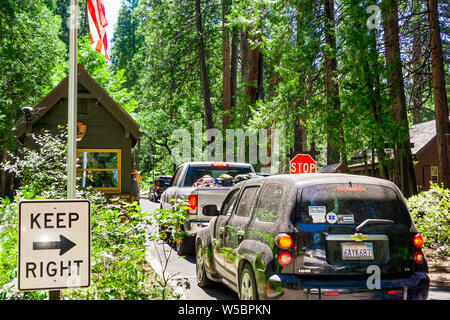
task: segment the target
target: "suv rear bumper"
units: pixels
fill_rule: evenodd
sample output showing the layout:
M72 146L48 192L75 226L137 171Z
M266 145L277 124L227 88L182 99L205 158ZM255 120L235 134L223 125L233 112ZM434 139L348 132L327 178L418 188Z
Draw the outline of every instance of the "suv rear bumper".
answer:
M428 296L430 281L428 275L424 272L416 272L407 278L380 280L380 289L368 289L366 280L309 280L303 279L292 274L275 274L270 277L266 288L270 288L267 293L267 298L272 299L295 300L301 299L320 300L426 300Z

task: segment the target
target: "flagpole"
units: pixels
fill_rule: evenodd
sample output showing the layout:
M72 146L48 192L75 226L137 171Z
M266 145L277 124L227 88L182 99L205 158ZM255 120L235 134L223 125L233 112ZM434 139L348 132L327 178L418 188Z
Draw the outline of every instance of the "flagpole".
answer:
M77 18L78 7L77 0L71 0L71 10L69 48L69 81L68 104L68 146L67 169L67 199L76 199L76 158L77 156L76 151L77 115L77 26L78 16Z
M77 155L76 151L77 115L77 39L78 5L77 0L71 0L70 10L69 31L69 72L68 95L68 139L67 144L68 148L67 159L67 199L76 199L76 159ZM49 293L49 300L59 300L61 295L61 290L51 290Z

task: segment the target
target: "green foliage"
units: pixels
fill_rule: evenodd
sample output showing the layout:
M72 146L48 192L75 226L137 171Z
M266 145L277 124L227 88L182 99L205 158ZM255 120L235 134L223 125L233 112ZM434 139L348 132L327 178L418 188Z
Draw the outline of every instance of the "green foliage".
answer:
M176 242L181 240L186 234L183 229L184 221L189 218L187 211L191 207L189 207L186 201L180 200L171 199L170 201L174 203L170 209L162 209L158 208L150 215L153 219L154 223L161 229L159 230L165 230L170 232L161 232L152 236L153 241L163 240L167 241L172 241Z
M410 197L407 202L414 222L417 228L424 239L424 245L429 246L433 245L444 246L443 254L450 255L450 248L449 244L450 234L450 189L445 189L437 184L431 184L430 189L415 196Z
M140 1L131 18L124 14L121 26L126 27L123 39L117 39L118 48L113 50L118 57L118 66L122 57L127 57L131 51L121 44L129 42L129 35L134 34L137 39L142 42L133 59L133 66L137 79L134 85L134 90L139 93L139 108L135 115L145 135L140 143L147 146L144 150L151 150L150 154L158 154L157 162L153 162L148 156L143 157L140 165L148 171L156 167L156 163L162 163L155 169L160 173L169 173L173 170L170 153L175 144L171 139L172 134L176 129L187 128L191 129L193 120L202 120L204 116L199 71L199 66L197 33L195 23L195 1L166 1L145 0ZM220 25L217 19L220 14L220 2L215 0L208 3L202 3L202 14L205 40L206 60L208 67L208 76L212 94L211 99L214 111L215 124L220 116L219 112L221 105L221 64L220 38L217 29ZM169 172L164 171L170 168Z
M138 4L138 0L127 0L123 1L118 16L117 24L115 27L113 42L113 49L111 55L114 71L124 70L126 81L123 85L127 88L132 88L136 83L138 70L134 65L133 57L139 50L143 41L143 34L138 35L137 30L139 23L133 13Z
M117 70L114 74L113 67L109 65L105 56L91 48L89 37L86 36L79 40L79 44L78 59L83 65L89 73L108 93L120 106L130 114L138 107L138 103L135 97L135 93L123 86L127 80L125 76L126 70L124 69Z
M45 1L27 0L3 0L0 6L0 134L3 139L10 138L10 150L14 144L11 130L16 121L22 116L21 108L33 106L45 93L45 88L50 84L53 71L62 60L64 55L64 44L59 40L58 35L61 24L61 19L52 13Z
M156 293L149 294L148 281L151 274L147 265L145 244L147 240L147 228L149 220L146 214L142 212L136 202L132 204L108 203L96 195L91 198L92 223L91 258L91 287L84 289L67 290L63 296L69 299L98 299L102 300L123 299L139 300L153 298L159 298Z
M59 128L59 134L55 137L46 130L41 134L32 134L32 138L38 149L23 148L23 158L18 156L10 155L11 160L2 165L2 169L14 174L18 177L25 190L23 191L25 195L31 192L41 195L50 185L54 191L65 190L67 178L66 167L66 157L67 131L63 128Z

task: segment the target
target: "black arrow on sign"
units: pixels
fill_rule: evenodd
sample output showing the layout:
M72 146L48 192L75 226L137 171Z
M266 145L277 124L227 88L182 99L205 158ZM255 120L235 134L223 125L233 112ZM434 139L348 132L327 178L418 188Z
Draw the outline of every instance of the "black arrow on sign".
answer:
M33 242L33 250L43 250L60 249L59 256L63 255L64 253L68 251L76 245L76 244L62 235L60 235L60 241L42 242Z

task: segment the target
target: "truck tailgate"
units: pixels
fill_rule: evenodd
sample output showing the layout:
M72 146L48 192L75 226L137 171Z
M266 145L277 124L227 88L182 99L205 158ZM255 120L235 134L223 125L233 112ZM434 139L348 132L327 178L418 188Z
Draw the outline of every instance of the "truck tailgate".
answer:
M197 188L190 194L197 195L197 208L198 206L197 215L192 215L191 219L202 220L209 221L212 217L202 215L203 206L212 204L217 206L219 210L223 201L231 188L229 187L206 187L204 188Z

